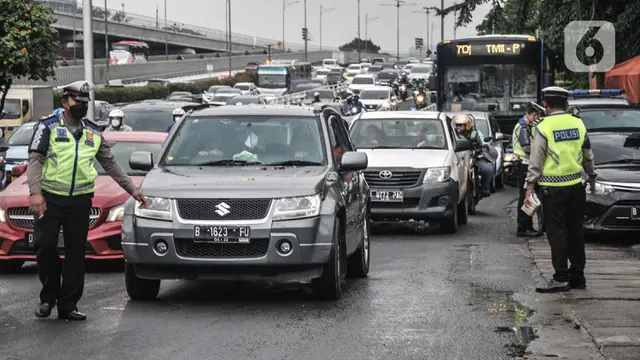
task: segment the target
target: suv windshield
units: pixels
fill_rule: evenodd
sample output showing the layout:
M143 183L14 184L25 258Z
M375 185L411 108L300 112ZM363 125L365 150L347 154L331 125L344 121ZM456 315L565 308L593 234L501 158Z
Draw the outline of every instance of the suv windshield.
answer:
M398 76L399 75L395 72L383 72L385 71L378 73L378 78L381 80L392 80L397 78Z
M360 96L359 96L361 100L385 100L389 99L391 93L387 90L363 90L360 94Z
M411 73L415 73L413 74L420 73L430 73L432 72L432 68L431 67L423 66L416 66L411 69Z
M129 158L132 152L139 151L144 151L149 152L153 155L154 159L157 159L160 153L163 143L123 141L124 142L108 142L111 146L111 151L114 155L116 160L127 174L131 176L139 175L140 177L147 172L131 169L129 165ZM94 162L95 167L99 175L106 175L106 172L98 162Z
M357 85L364 84L374 84L374 79L371 77L360 77L352 79L351 84Z
M361 70L361 65L357 64L353 64L355 65L350 65L348 68L348 70Z
M314 117L272 116L257 115L254 116L204 117L188 117L181 121L179 131L172 139L162 163L167 166L219 165L224 166L250 163L273 164L289 163L299 166L301 162L310 165L327 165L325 151L319 119Z
M236 94L226 93L219 93L213 97L212 100L214 102L226 102L235 96L236 96Z
M167 108L155 108L151 107L145 108L127 109L126 106L121 109L125 114L124 124L128 125L135 131L150 131L165 132L169 125L173 123L173 118L172 113L175 108L165 107Z
M250 90L250 85L242 84L237 84L233 87L242 91L246 91Z
M590 139L595 160L596 165L600 164L616 162L622 163L626 161L636 161L640 162L640 150L637 146L638 138L633 138L627 134L624 135L620 134L613 133L609 134L599 134L596 136L591 136Z
M377 120L369 119L362 119L356 120L350 132L355 146L358 148L390 148L405 149L420 148L447 149L446 139L441 119L381 119Z
M605 109L603 110L598 110L582 111L579 115L583 122L587 130L593 130L609 128L640 128L640 110L632 109Z
M17 130L12 133L8 140L9 146L18 146L29 145L32 139L35 128L36 123L26 123L18 128Z

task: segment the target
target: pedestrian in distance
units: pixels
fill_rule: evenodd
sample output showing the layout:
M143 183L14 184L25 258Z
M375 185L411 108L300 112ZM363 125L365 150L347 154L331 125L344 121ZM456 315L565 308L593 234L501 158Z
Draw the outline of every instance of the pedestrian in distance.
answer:
M40 294L40 304L34 313L38 318L49 317L53 307L57 305L58 318L65 320L85 320L87 316L78 311L77 303L83 295L85 267L85 253L94 188L97 172L93 164L94 159L98 161L108 175L146 208L146 200L117 162L107 143L102 140L99 126L86 117L93 83L78 81L63 88L62 107L40 120L29 147L29 159L27 174L30 192L30 209L35 218L34 232L37 268L42 287ZM61 226L63 230L64 254L64 270L59 255L59 235Z
M545 110L547 115L538 123L532 143L526 182L525 203L532 205L532 196L535 184L540 185L546 232L551 249L552 261L555 272L551 281L545 286L536 288L537 292L546 293L557 292L587 288L584 273L586 261L583 228L584 209L586 200L586 192L582 180L583 169L588 177L589 191L594 193L596 175L594 167L594 158L587 132L582 120L578 116L566 112L570 92L562 88L553 86L543 89Z
M531 106L526 113L515 126L512 138L512 143L513 151L520 161L516 169L516 175L518 180L519 194L517 216L517 237L529 237L539 235L533 228L533 221L532 217L528 215L521 209L524 203L526 191L524 184L528 169L531 146L536 125L539 120L539 112L535 107Z

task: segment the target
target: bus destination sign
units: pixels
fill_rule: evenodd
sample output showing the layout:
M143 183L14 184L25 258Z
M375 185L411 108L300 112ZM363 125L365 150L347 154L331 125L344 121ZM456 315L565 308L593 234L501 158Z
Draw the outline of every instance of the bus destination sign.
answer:
M477 55L481 56L490 55L520 55L522 49L525 48L525 43L513 43L498 43L476 44L456 44L457 56L472 56Z

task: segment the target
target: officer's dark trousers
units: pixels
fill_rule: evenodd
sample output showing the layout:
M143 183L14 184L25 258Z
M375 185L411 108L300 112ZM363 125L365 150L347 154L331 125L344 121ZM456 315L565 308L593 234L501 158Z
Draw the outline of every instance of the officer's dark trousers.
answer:
M586 261L584 239L582 228L586 198L585 188L581 183L567 187L542 187L542 200L545 219L545 228L551 249L553 266L555 270L554 279L561 282L573 280L580 282L584 282L584 269ZM568 268L567 259L572 265Z
M532 217L528 215L523 211L521 209L524 203L524 199L526 194L526 190L524 186L525 181L528 169L528 164L519 164L515 170L517 171L516 175L518 178L519 196L517 208L517 231L520 232L533 229Z
M85 264L85 252L89 222L90 211L92 204L92 195L68 196L60 196L42 191L46 202L46 209L43 217L37 220L34 225L37 266L39 277L43 286L40 295L40 301L52 304L57 302L58 312L63 313L76 309L76 304L81 298L84 286ZM58 236L61 226L64 234L64 261L62 265L58 250Z

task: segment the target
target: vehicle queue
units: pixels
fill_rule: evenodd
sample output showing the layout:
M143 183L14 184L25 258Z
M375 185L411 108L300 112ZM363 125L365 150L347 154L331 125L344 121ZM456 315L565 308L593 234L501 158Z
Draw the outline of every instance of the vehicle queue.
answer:
M352 64L345 71L336 59L328 59L312 73L318 81L311 84L288 72L292 65L286 64L284 81L265 77L257 83L210 87L197 102L193 94L173 94L167 99L125 105L110 112L103 136L115 159L143 194L146 204L136 201L97 165L84 252L86 259L126 258L125 275L127 292L134 301L156 298L162 279L237 278L251 279L267 275L287 280L310 280L313 291L322 299L339 299L345 276L367 277L370 264L370 221L422 220L452 234L475 212L481 199L503 187L506 163L518 156L507 151L520 139L501 132L496 108L486 107L476 96L469 102L470 88L454 90L449 109L440 109L446 96L435 96L443 82L432 76L426 80L432 96L423 97L423 101L439 100L417 111L396 111L400 102L413 100L412 110L420 106L409 96L403 98L399 84L414 69L429 67L435 72L441 71L432 60L402 59L393 65L383 62ZM9 272L36 258L35 224L38 219L29 200L31 180L26 177L27 163L17 163L10 169L13 180L0 195L0 228L4 238L0 247L0 268ZM633 200L627 205L612 205L609 211L622 214L624 206L630 211L628 224L610 225L611 212L585 222L585 229L608 231L617 226L636 229ZM587 209L594 196L610 196L629 187L615 180L595 183L594 195L587 196ZM622 108L628 142L634 127L640 128L638 109ZM35 135L25 137L18 129L7 144L29 147ZM260 89L271 81L287 90L279 97ZM604 106L594 106L594 120L584 121L588 131L599 121L597 111L613 111ZM613 159L600 165L632 163L596 147L594 153L606 152ZM55 243L62 256L66 255L65 232L61 232ZM511 104L510 111L526 118L526 106ZM542 233L541 210L535 214L537 224L536 235ZM329 85L331 74L339 74L339 80ZM37 124L23 125L33 133Z

